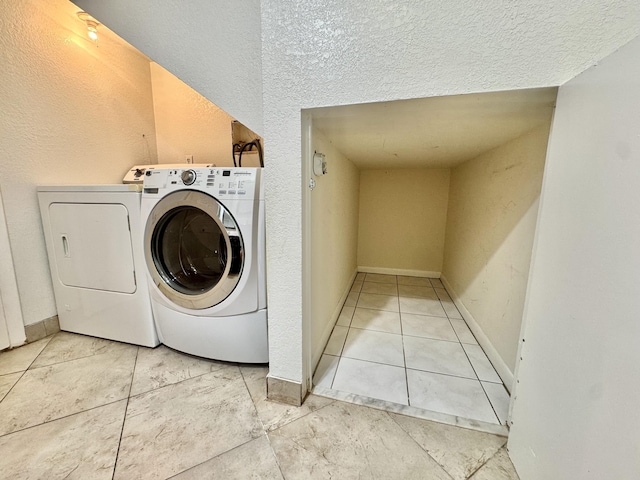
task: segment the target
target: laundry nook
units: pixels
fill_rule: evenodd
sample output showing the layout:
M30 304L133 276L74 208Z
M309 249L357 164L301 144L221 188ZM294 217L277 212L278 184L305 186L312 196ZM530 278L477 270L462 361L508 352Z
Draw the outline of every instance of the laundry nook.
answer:
M319 479L564 480L637 479L640 420L632 413L640 401L638 208L640 204L640 3L632 0L576 2L390 2L246 0L239 1L135 2L124 0L5 0L0 7L0 477L11 479Z

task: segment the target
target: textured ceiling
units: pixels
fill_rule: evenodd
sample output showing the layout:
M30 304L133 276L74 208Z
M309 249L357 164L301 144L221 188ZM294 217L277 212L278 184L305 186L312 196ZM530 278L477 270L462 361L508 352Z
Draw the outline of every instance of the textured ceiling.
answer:
M321 132L348 158L361 169L381 168L442 167L452 167L512 140L550 119L555 103L557 88L533 89L449 96L312 109L313 126Z

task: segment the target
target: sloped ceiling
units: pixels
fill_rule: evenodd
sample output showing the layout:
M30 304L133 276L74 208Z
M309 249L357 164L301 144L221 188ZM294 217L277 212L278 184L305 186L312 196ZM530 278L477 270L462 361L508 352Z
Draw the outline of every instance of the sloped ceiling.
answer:
M553 88L534 89L450 96L311 109L314 127L324 134L342 153L361 169L382 168L443 167L453 167L520 136L538 126L549 121L555 104L557 89Z
M221 0L192 0L188 2L147 0L73 0L74 4L84 10L143 53L255 132L261 135L263 130L262 97L261 30L260 2L256 0L233 2Z

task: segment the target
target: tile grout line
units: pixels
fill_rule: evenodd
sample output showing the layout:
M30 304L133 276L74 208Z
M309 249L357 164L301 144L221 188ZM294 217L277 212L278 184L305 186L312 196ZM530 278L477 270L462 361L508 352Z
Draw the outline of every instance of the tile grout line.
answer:
M96 353L78 357L66 360L58 361L45 365L38 365L32 368L30 366L29 370L35 370L43 368L51 367L57 365L59 365L70 362L89 358L94 357L101 355L106 355L114 352L103 352L101 353ZM127 345L134 346L130 344L120 343L120 345Z
M495 452L480 465L468 476L467 476L465 480L473 479L471 478L488 463L491 459L495 457L499 451L506 447L506 440L504 444Z
M476 380L481 384L479 377L463 345L459 335L455 328L454 328L449 315L445 309L442 301L436 291L436 295L441 306L447 316L447 318L452 329L453 329L457 339L458 339L458 343L463 351L476 377ZM444 285L442 287L448 295L449 295ZM483 392L487 395L483 388ZM493 405L492 408L493 411ZM495 410L494 413L495 416ZM499 424L499 418L498 421ZM435 285L434 288L435 290ZM496 417L497 419L497 414ZM491 406L491 402L490 403Z
M472 378L459 375L449 374L451 373L445 373L428 370L423 370L416 368L412 368L410 367L406 370L411 370L417 372L421 372L448 377L469 380L473 381L477 380L480 381L476 378Z
M405 430L401 424L397 422L393 415L390 414L394 412L384 411L388 416L407 436L423 451L424 451L426 455L434 461L449 478L453 480L453 477L449 473L429 452L429 451L424 448L409 432ZM401 415L396 413L395 415ZM428 419L424 421L429 421Z
M411 406L411 395L409 392L409 370L407 367L407 352L404 346L404 335L402 335L402 356L404 360L404 380L407 387L407 405ZM400 322L402 325L402 317L400 317Z
M424 338L436 341L443 341L460 345L474 373L475 378L449 374L427 370L415 369L410 369L416 371L439 375L447 377L464 379L473 381L474 380L479 382L499 424L497 425L501 425L500 421L479 377L475 367L473 365L465 349L458 333L453 326L450 316L444 308L443 302L437 294L435 288L441 288L448 295L445 286L436 287L432 283L430 288L433 289L437 299L446 316L442 317L431 315L424 315L428 317L441 318L446 318L455 335L457 340L433 339L429 337L424 337L405 335L402 325L402 315L399 302L400 298L399 283L398 275L395 276L396 295L386 295L395 297L398 304L398 310L397 311L400 322L400 336L402 345L403 361L403 367L382 362L377 361L346 356L344 350L348 336L352 329L357 330L398 335L388 331L354 327L353 320L356 310L364 307L358 307L358 303L361 292L357 292L357 298L349 324L347 328L347 334L342 345L339 355L335 355L338 359L338 363L334 372L332 380L329 389L334 390L333 386L338 369L343 358L347 358L379 365L390 366L395 366L404 370L406 386L407 404L411 406L409 390L408 373L408 369L406 361L405 337L418 338ZM374 308L365 308L363 309L382 312L388 311ZM363 286L367 279L366 273L361 285ZM385 295L381 294L371 293L371 295ZM390 281L383 284L391 285ZM396 312L389 311L391 314ZM414 297L418 299L423 297ZM429 279L430 284L432 279ZM382 284L384 282L377 282Z
M471 361L469 356L465 348L463 343L460 339L457 332L454 327L454 331L458 337L461 346L476 376L484 394L495 416L498 421L498 424L502 425L500 418L497 413L496 409L493 404L480 378L476 369L476 368ZM443 288L447 294L451 299L451 297L446 289L447 288L443 286ZM451 319L447 313L447 316L452 327L453 329L453 324L451 323ZM468 328L466 321L463 317L462 320ZM456 312L461 313L457 310L457 306L456 308ZM484 354L484 350L480 347L483 352ZM442 301L440 301L441 303L442 305ZM502 385L504 386L503 382Z
M29 365L30 366L26 369L29 370L33 364L40 356L49 345L50 343L60 332L56 332L55 334L51 335L49 339L46 344L38 354Z
M248 395L251 400L254 409L254 413L262 426L263 433L267 431L264 423L260 417L257 407L256 403L253 398L250 391L244 374L242 368L238 367L238 370L241 377ZM265 384L267 383L266 375L264 379ZM265 399L266 397L266 391L265 393Z
M267 437L267 438L271 447L270 440L268 437L268 433L279 429L305 417L326 407L333 404L336 400L333 400L327 404L320 407L314 410L311 410L301 416L291 420L275 428L268 430L260 417L257 406L247 384L247 381L243 373L240 365L238 365L240 375L243 380L245 387L254 407L257 419L261 422L263 432ZM238 445L230 450L221 453L209 459L202 463L217 457L232 450L242 445ZM258 436L242 444L243 445L258 438ZM266 376L264 380L266 383ZM295 408L301 408L301 406Z
M329 355L326 353L326 349L337 326L345 326L343 325L337 325L343 310L346 306L346 304L348 297L351 293L358 293L356 292L352 292L353 287L357 281L357 274L352 283L347 297L342 305L338 318L332 328L331 334L330 334L324 347L322 353L320 357L321 362L323 355ZM332 378L331 383L329 388L331 388L333 384L339 363L339 359L341 358L342 352L341 348L339 355L331 355L338 357L338 364ZM312 386L315 386L313 382L313 378L314 378L318 368L320 362L318 362L312 376L312 381L311 379ZM345 341L348 334L350 325L351 325L353 314L352 314L347 327L346 325L347 331L347 335L345 335ZM353 308L355 313L356 305L348 308ZM357 305L357 299L356 302Z
M355 313L356 306L352 308L354 310L350 317L349 324L347 327L347 333L345 337L343 345L338 356L338 361L335 369L332 376L329 388L333 388L333 384L341 361L344 348L345 343L346 345L346 340L351 329L351 325L353 321L353 317ZM358 291L358 300L360 292ZM344 303L342 308L345 307ZM358 301L356 299L356 305ZM354 282L355 285L355 279ZM353 289L353 283L352 286Z
M0 400L0 404L4 401L24 376L27 372L29 370L23 370L25 371L14 372L5 375L9 375L13 374L18 373L22 374L20 376L14 383ZM0 435L1 438L4 435Z
M353 305L354 311L352 315L351 314L351 319L347 328L347 332L342 343L342 345L340 351L340 358L342 358L342 353L343 355L345 345L351 329L351 325L353 321L353 317L355 314L355 310L359 301L359 299L361 291L362 286L357 293L357 296L355 304L354 307ZM355 279L354 278L354 283L352 283L352 288L355 283ZM337 372L337 368L339 367L336 367L336 374ZM334 324L334 329L337 324L337 322L335 326ZM334 374L334 380L335 378L335 372ZM342 309L345 305L343 304ZM362 283L364 284L364 279ZM366 276L365 274L365 278L366 280ZM333 385L333 380L332 383Z
M167 478L167 480L170 480L177 477L206 463L212 460L219 458L224 455L228 453L232 452L260 438L259 436L249 440L226 451L220 453L202 462L187 469L177 473ZM269 445L270 450L281 474L283 479L285 478L277 456L271 444L267 431L263 431L263 433L266 438Z
M43 348L34 358L26 369L20 372L12 372L5 375L9 375L15 373L21 373L20 377L14 383L0 400L0 404L8 397L11 392L23 378L29 370L33 370L39 367L31 368L33 364L49 345L53 338L58 335L58 331L49 337L51 337ZM11 432L3 434L0 434L0 438L13 433L20 431L26 430L35 426L43 425L45 423L50 423L48 422L44 422L40 424L35 425ZM54 421L59 419L49 420Z
M356 330L361 330L369 332L383 333L391 335L401 335L406 337L438 341L457 344L461 344L460 340L451 340L440 338L400 333L396 333L383 330L378 330L370 328L356 327L349 327ZM402 316L402 312L395 312L379 310L373 310L375 311L393 313L399 313L401 320ZM462 345L466 345L477 346L477 344L472 344L463 342ZM438 319L444 319L449 320L445 317L431 317ZM415 314L407 314L410 315L417 315ZM343 325L337 325L340 326L345 326ZM490 382L493 383L498 383L496 382Z
M159 391L166 388L175 386L180 384L186 382L208 375L215 373L223 369L217 369L219 370L210 371L196 375L171 383L169 383L137 393L132 395L130 393L129 398L136 398L147 394L151 392ZM225 363L224 366L238 366L238 364L229 363Z
M390 335L400 336L402 335L401 333L397 333L381 330L377 330L369 328L355 327L350 327L351 329L364 331L369 332L382 333ZM391 313L399 313L397 312L388 312Z
M275 432L281 428L294 423L310 415L326 408L335 404L337 400L331 399L332 401L327 404L320 407L315 410L311 410L305 414L300 417L293 419L289 422L283 424L271 430L267 431L265 429L264 433L267 439L269 446L283 479L286 479L280 463L281 463L271 443L271 439L269 435L271 432Z
M469 356L461 341L457 331L453 328L453 324L451 323L451 319L447 313L447 317L458 339L458 341L473 371L476 376L477 381L478 381L487 400L498 422L498 424L502 425L499 417L482 383L477 372L476 368L471 361ZM444 306L442 304L442 300L439 300L444 310ZM444 289L448 296L449 295L445 287ZM466 320L462 319L465 324L466 326Z
M131 381L129 386L129 390L126 399L126 403L122 423L120 435L118 441L118 445L113 465L112 480L116 479L115 478L115 474L119 456L122 440L122 438L126 421L129 403L131 398L131 393L136 371L137 363L140 347L137 347L135 360L134 361L134 366L131 375Z
M398 308L400 323L400 328L402 344L403 354L404 368L405 380L407 399L407 405L411 407L411 401L409 389L408 372L407 364L406 359L406 351L405 344L404 340L405 338L402 321L402 313L400 310L399 298L400 298L399 280L396 275L396 286L398 293Z
M491 400L481 380L479 380L482 389L494 413L500 425L503 425ZM505 422L505 424L504 425L508 427Z
M344 338L338 359L338 363L333 374L333 377L331 381L330 388L333 388L333 386L341 361L343 357L344 349L348 337L352 327L351 326L353 322L353 318L355 315L355 311L357 307L359 300L360 295L362 288L366 279L366 273L359 290L358 289L357 296L355 304L353 308L354 310L351 316L350 322L347 328L347 332ZM355 283L355 278L353 283L352 288ZM344 303L343 306L344 309Z
M378 361L346 356L341 356L338 358L344 358L352 360L356 360L362 362L371 363L377 365L388 366L398 368L403 368L415 371L438 374L457 378L465 378L471 380L476 380L472 378L455 375L443 373L426 370L422 370L417 368L405 367L388 363L385 363ZM338 356L332 355L330 355L336 357ZM493 383L492 381L487 383Z
M267 431L258 413L257 408L250 393L243 372L239 367L239 372L244 382L247 393L251 399L254 406L254 410L258 419L262 425L262 434L256 437L252 438L241 444L237 445L230 449L213 456L199 463L168 477L167 480L173 479L210 461L221 457L224 455L234 451L258 439L263 435L266 437L270 450L273 455L281 475L284 477L278 458L274 451ZM310 412L281 426L287 425L307 416ZM322 407L317 410L319 410L325 407ZM276 428L271 431L277 430Z
M476 377L476 379L479 383L486 398L497 420L499 425L503 425L502 424L488 395L485 389L473 364L470 359L468 354L464 348L463 344L458 333L453 326L450 316L444 308L443 302L437 294L437 292L435 292L442 309L445 313L446 317L458 340L458 343L462 349ZM430 278L430 283L432 284L432 288L441 288L450 296L444 285L441 287L437 287L432 283ZM435 372L428 372L443 375L459 378L469 378L467 377L460 377L453 375L444 374ZM466 326L466 321L463 320ZM473 378L468 380L474 380Z
M271 440L267 431L265 434L267 441L269 445L270 450L275 460L277 466L280 472L282 479L286 478L282 469L281 463L271 443Z
M338 363L333 374L329 388L333 388L333 384L341 361L344 348L351 326L357 305L359 299L360 291L352 293L357 293L356 303L353 307L353 312L350 317L349 324L346 328L347 328L347 333L342 344L339 355L337 355L338 359ZM330 339L333 334L333 331L337 325L337 319L332 330L332 333L329 338L321 356L326 354L325 351ZM350 293L357 280L355 278L351 286ZM345 308L346 300L345 298L345 303L342 304L341 312ZM364 282L363 278L362 285ZM312 383L313 385L313 378ZM365 276L366 279L366 273Z
M342 359L342 355L338 356L338 359L335 370L333 373L331 380L330 386L329 388L333 389L333 385L335 380L340 363Z
M0 434L0 438L1 438L17 433L25 431L51 423L68 418L94 410L120 402L125 400L125 397L117 400L111 401L104 404L95 406L87 409L72 413L53 419L40 423L32 425L10 432L4 434Z
M258 409L256 405L256 401L252 395L248 385L247 376L241 365L233 364L232 366L236 367L245 387L245 390L251 401L253 407L256 420L260 422L262 428L260 434L255 437L250 439L243 443L209 458L180 472L176 473L168 478L173 478L196 467L221 456L249 443L254 440L258 439L263 435L265 435L277 465L282 475L282 471L278 459L272 447L266 426L258 414ZM311 411L301 417L302 418L313 412ZM260 381L265 381L264 376ZM335 402L331 401L327 406ZM293 423L291 421L285 424ZM278 430L275 427L273 431ZM216 372L208 372L212 374Z

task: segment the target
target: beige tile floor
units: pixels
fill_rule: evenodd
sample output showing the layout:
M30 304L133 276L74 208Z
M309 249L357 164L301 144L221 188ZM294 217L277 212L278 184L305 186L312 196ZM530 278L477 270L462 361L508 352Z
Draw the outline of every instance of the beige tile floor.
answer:
M429 419L428 411L455 417L452 423L459 424L459 419L465 419L480 425L506 425L509 403L509 396L499 377L439 279L358 273L314 375L314 384L325 389L356 395L422 410Z
M215 362L184 355L164 347L149 349L62 332L12 351L0 352L0 476L4 479L235 479L325 479L329 478L514 480L518 478L505 450L506 437L455 427L311 395L300 408L270 402L265 399L267 368Z

